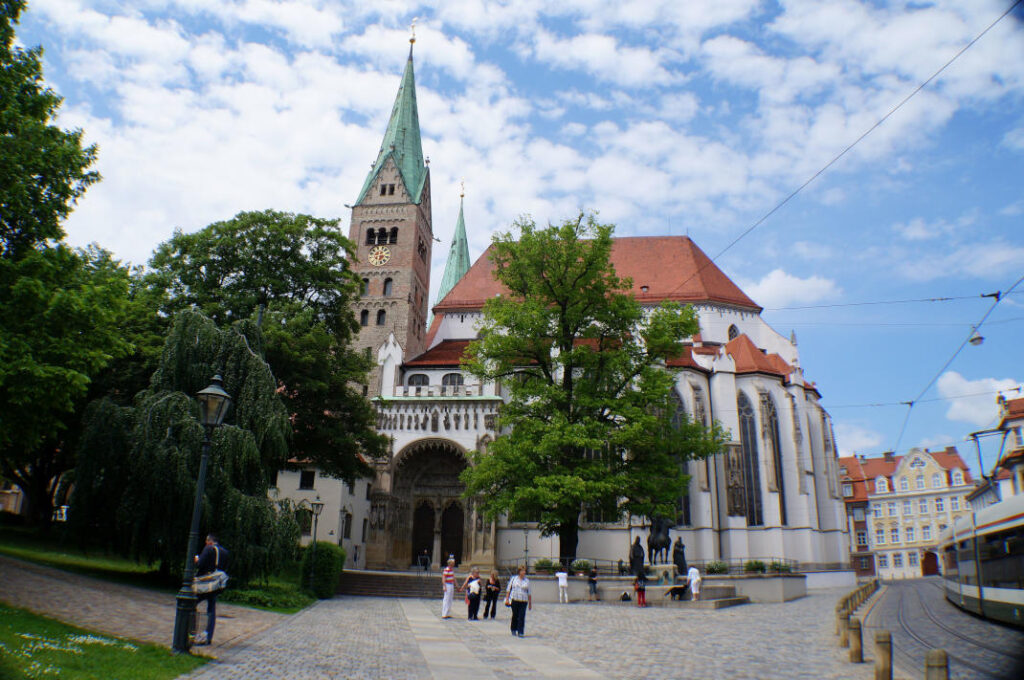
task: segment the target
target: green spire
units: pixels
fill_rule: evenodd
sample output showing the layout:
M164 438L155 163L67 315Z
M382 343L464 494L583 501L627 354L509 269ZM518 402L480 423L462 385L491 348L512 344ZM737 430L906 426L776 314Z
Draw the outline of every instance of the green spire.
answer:
M412 48L410 45L410 53L379 154L361 190L356 204L361 204L388 158L392 158L398 169L406 190L413 203L419 204L427 172L422 151L415 87Z
M470 268L470 261L464 219L463 207L464 189L460 196L460 209L454 234L443 277L438 292L437 301L439 304Z

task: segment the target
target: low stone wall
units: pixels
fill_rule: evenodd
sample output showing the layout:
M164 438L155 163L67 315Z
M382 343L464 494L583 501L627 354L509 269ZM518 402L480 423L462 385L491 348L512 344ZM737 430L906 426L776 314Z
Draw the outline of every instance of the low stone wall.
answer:
M807 579L807 590L839 588L853 588L857 586L857 576L855 570L840 570L807 571L803 572Z
M704 576L702 583L703 587L716 586L734 586L737 594L748 597L752 602L785 602L804 597L807 593L807 580L805 574L744 574L740 575L716 575Z

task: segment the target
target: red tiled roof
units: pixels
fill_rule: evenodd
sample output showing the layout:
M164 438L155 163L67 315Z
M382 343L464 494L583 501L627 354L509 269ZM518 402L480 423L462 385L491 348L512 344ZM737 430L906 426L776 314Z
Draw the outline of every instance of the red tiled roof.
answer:
M666 366L674 368L690 368L708 372L693 359L693 353L699 353L700 348L687 348L683 355L676 358L666 360Z
M655 303L666 300L681 302L717 302L760 312L761 308L731 281L688 237L680 236L663 237L623 237L613 239L611 258L618 276L631 278L633 282L632 292L640 302ZM435 312L460 309L480 309L486 300L506 291L494 278L494 265L490 258L490 246L445 297L434 308Z
M1002 405L1000 416L1000 427L1003 427L1008 420L1024 419L1024 398L1017 398L1019 399L1006 400Z
M462 355L471 340L445 340L417 357L405 363L405 366L427 367L431 366L444 367L459 367Z
M752 340L744 333L725 344L725 350L734 360L737 373L762 373L779 375L785 377L789 376L794 369L777 354L767 355L755 346Z

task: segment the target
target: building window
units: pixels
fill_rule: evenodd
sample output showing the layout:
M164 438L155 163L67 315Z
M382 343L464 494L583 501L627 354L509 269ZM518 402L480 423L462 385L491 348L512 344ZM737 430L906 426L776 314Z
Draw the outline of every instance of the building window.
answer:
M315 470L302 470L300 473L300 478L299 489L306 489L304 490L314 489L315 474Z
M905 538L906 542L913 542L915 539L915 532L914 527L905 527Z
M730 325L727 332L728 338L730 341L738 337L740 333L738 327L734 325Z
M852 484L844 483L842 486L842 492L844 497L849 497L853 496L853 489Z
M890 543L896 544L900 542L900 535L899 528L895 527L890 529Z
M370 290L370 282L368 278L363 278L362 281L361 294L364 296L368 295Z
M856 544L860 547L867 547L867 532L863 530L858 530L856 533Z
M397 227L392 227L389 233L389 244L396 244L398 239L398 231L399 231Z
M896 502L887 502L887 515L891 517L896 515Z
M964 482L963 474L958 469L953 476L953 484L958 486L963 484Z
M882 508L880 504L876 504L872 506L873 516L875 518L882 518Z
M376 244L381 245L387 244L388 240L387 230L382 227L377 230L376 239Z
M353 517L351 513L346 512L343 519L343 539L351 539L351 532Z
M885 545L885 533L883 528L878 528L880 529L876 529L876 533L875 542L878 545Z
M855 521L864 521L865 517L865 513L863 508L858 507L853 510L853 516Z
M908 562L908 566L913 567L918 567L918 552L911 552L907 554Z
M908 481L905 477L901 477L899 481L900 491L904 492L909 490L909 485Z
M393 287L393 280L390 278L385 278L383 286L383 294L385 297L389 297L392 295Z
M959 497L952 497L950 500L951 511L958 511L960 508L960 501Z
M923 475L918 475L915 479L915 485L917 490L925 490L925 481Z
M942 485L941 480L941 475L937 473L932 475L932 488L935 489L941 488Z
M346 482L348 494L349 496L353 496L354 494L354 483L352 482Z
M912 507L912 502L909 500L905 500L903 503L902 512L904 516L910 516L913 514Z
M898 552L893 554L893 568L902 568L903 564L903 554Z
M368 525L368 519L364 517L362 524L361 541L365 543Z
M928 513L928 503L927 499L919 499L919 514L923 515Z
M887 480L883 477L878 477L875 481L875 488L877 493L883 493L888 492L888 487Z
M370 500L371 498L371 482L367 481L365 495L366 500Z
M296 519L302 536L307 536L311 535L312 521L312 511L308 508L297 508L295 512Z
M866 557L859 558L859 569L863 571L870 569L871 566L870 559Z
M888 568L888 555L882 554L877 556L879 568Z
M376 317L376 326L384 326L386 323L386 310L378 310Z
M456 373L451 373L443 375L442 379L442 386L460 386L464 384L464 378L462 374Z
M363 310L360 314L360 325L366 327L364 326L368 326L369 312L368 310Z
M685 493L678 498L677 507L676 526L691 526L692 520L690 498L689 493ZM687 415L684 403L682 399L675 389L671 393L675 406L672 418L672 425L674 429L678 430L685 426L687 419ZM689 472L689 463L680 463L682 472L688 474Z
M375 245L375 230L372 228L367 229L366 235L366 239L365 244L368 245Z
M931 525L924 525L922 528L922 540L928 541L931 540Z
M413 374L409 376L408 381L408 386L426 386L430 383L427 374L417 373L419 374Z
M756 425L753 408L745 393L739 391L737 398L737 407L739 414L739 422L741 437L742 457L741 462L747 522L749 526L762 526L763 522L760 479L757 443L760 437Z
M944 512L944 500L941 498L935 498L935 510L938 514Z

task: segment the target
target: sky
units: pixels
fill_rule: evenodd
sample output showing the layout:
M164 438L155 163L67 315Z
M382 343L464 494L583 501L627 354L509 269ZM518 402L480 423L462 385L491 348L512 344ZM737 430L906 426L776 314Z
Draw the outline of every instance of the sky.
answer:
M465 217L472 260L521 214L546 224L594 210L621 235L688 235L764 309L763 318L783 335L796 334L805 376L815 382L832 417L842 455L955 445L977 475L979 454L967 434L997 425L996 395L1023 396L1024 282L1004 296L1024 274L1024 5L1018 6L897 110L892 110L998 19L1015 0L866 1L670 0L440 0L436 2L289 0L31 0L17 32L22 45L43 45L45 80L65 98L58 123L98 145L102 182L89 189L65 224L70 244L99 243L125 262L141 265L177 228L188 233L246 210L271 208L339 219L347 235L350 210L380 145L408 52L409 25L416 19L415 70L424 155L430 158L435 236L432 284L436 293L458 213L460 180L465 180ZM989 469L998 456L999 441L982 439L983 465ZM779 208L779 203L828 165L824 172ZM980 321L981 345L964 344ZM830 167L828 163L870 129L870 133Z

